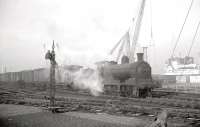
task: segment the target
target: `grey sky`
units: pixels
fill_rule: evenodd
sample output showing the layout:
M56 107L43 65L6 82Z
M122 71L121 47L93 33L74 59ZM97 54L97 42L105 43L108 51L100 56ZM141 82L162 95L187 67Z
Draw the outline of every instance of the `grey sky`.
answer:
M57 53L58 60L60 64L77 64L90 65L97 60L103 60L109 58L108 54L109 52L115 44L132 24L132 18L136 17L141 0L60 0L0 0L0 14L1 18L0 23L0 66L7 66L7 69L11 71L16 71L25 69L29 69L47 66L47 64L44 58L45 51L50 47L53 38L57 44L58 42L60 47ZM152 10L153 40L150 37L150 0L147 0L144 15L144 19L142 23L141 31L138 43L141 43L153 41L154 47L149 48L149 59L155 73L161 72L166 59L170 57L174 43L185 17L188 8L190 4L191 0L151 0ZM175 54L184 56L189 48L192 39L197 25L200 20L200 0L194 0L193 6L179 43L175 52ZM199 30L191 55L197 57L200 46L200 32ZM44 50L44 43L46 48Z

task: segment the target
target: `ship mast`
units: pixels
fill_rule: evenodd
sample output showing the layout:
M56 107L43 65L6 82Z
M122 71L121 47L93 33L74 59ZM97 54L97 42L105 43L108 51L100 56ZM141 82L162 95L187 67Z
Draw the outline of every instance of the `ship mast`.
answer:
M177 38L174 46L172 51L171 58L175 57L174 56L174 53L180 38L184 27L187 20L192 7L193 3L194 0L192 0L188 10L185 18L179 33L178 36L178 38Z
M198 32L200 24L200 20L199 22L196 29L193 39L188 52L187 55L187 57L189 57L191 52L191 50L193 46Z

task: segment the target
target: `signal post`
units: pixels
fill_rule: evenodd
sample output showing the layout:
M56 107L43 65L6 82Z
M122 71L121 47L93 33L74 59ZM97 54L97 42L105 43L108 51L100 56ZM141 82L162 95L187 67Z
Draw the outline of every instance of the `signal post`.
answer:
M54 47L55 49L54 41L53 39L52 51L48 50L45 56L45 59L50 60L50 65L51 63L50 70L50 109L54 114L55 112L55 82L56 84L55 77L55 69L57 62L56 64L55 55Z

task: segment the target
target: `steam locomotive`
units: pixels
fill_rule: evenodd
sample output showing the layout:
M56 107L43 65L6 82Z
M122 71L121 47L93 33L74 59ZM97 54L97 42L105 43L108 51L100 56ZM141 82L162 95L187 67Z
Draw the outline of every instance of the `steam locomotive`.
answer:
M99 73L100 77L102 77L104 88L104 93L107 94L116 96L133 97L144 97L151 96L151 93L152 89L158 87L158 84L154 82L152 78L151 71L151 67L148 63L143 60L143 53L138 53L138 61L133 63L129 63L129 61L128 57L122 57L122 64L118 64L115 62L109 62L108 64L104 64L98 65ZM2 74L0 74L0 81L8 82L12 82L23 81L26 83L48 84L49 78L49 69L47 68L39 68L41 69L37 69L17 72L10 72ZM64 84L69 86L73 84L73 77L72 73L80 71L81 68L83 68L82 66L72 65L68 65L70 66L60 67L61 68L56 70L56 78L57 84ZM84 73L85 75L90 74L95 72L94 70L90 69L84 69Z
M138 61L133 63L129 63L128 57L124 56L122 58L122 64L110 63L99 66L100 74L103 78L103 81L105 94L110 94L115 96L134 97L144 97L151 96L151 93L152 89L158 87L158 84L155 83L152 78L151 73L151 67L148 63L143 60L143 53L137 53Z

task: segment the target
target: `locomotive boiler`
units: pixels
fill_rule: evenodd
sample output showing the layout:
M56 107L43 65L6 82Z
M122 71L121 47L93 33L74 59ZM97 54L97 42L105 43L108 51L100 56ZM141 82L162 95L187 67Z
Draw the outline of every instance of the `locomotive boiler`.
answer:
M156 87L152 79L151 72L151 67L148 63L143 60L143 53L138 53L137 56L138 61L133 63L123 62L123 57L122 60L122 64L113 64L105 65L100 68L101 75L103 78L104 90L106 94L110 94L114 95L125 96L144 97L151 96L151 93L152 89Z

